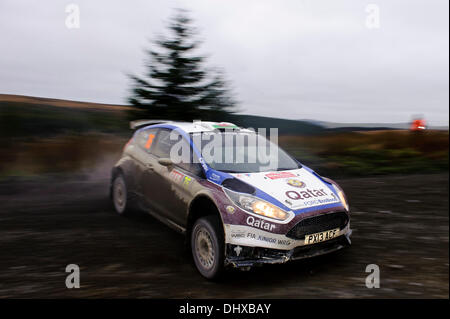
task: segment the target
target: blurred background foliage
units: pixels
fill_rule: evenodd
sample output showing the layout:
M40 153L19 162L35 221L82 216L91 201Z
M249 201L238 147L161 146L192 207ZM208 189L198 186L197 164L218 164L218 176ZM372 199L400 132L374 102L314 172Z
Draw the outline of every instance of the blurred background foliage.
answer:
M128 121L128 107L7 95L0 95L0 178L83 171L99 168L107 172L120 155L123 147L132 134ZM295 157L321 174L332 177L419 173L448 171L448 130L429 130L421 132L411 132L407 130L397 130L352 128L347 131L341 128L337 130L325 128L319 125L307 122L246 115L233 114L227 119L243 127L266 128L279 127L279 144Z
M388 174L429 173L448 170L448 131L431 130L420 132L412 132L405 130L375 130L373 131L354 131L335 133L330 132L315 136L281 136L279 142L282 147L321 174L333 176L345 176L354 175L358 176Z

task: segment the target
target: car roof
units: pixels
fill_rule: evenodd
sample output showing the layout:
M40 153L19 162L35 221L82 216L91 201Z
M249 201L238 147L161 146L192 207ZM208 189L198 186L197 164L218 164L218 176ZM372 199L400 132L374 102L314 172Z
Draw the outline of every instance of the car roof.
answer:
M139 128L149 128L155 126L159 127L170 126L179 128L187 133L206 132L215 131L219 129L231 129L238 130L244 132L253 132L253 131L246 129L241 128L234 124L229 122L223 122L201 121L186 122L170 121L152 121L140 120L134 122L140 122ZM129 126L133 127L132 121Z

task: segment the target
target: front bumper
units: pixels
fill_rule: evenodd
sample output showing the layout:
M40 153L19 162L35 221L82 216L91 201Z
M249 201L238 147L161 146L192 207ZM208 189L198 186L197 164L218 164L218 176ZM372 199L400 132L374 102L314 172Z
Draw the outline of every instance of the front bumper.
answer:
M333 252L351 245L350 237L352 232L348 224L348 226L342 234L334 239L311 245L306 245L298 246L288 250L284 250L271 248L244 246L227 243L226 248L226 252L225 265L238 268L245 267L250 267L265 264L276 264L288 262L288 261L309 258Z

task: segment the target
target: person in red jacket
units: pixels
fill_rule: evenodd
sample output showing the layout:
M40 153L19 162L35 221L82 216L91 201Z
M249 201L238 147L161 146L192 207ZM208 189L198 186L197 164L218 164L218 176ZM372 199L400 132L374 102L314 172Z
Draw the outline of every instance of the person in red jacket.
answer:
M411 131L418 131L425 130L426 128L425 120L421 118L417 118L412 121L410 128Z

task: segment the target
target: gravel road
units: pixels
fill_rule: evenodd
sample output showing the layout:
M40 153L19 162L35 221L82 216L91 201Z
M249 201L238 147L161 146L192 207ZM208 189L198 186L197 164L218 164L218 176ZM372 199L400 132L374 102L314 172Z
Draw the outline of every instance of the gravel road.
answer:
M0 297L33 298L115 298L119 297L142 298L407 298L449 298L449 229L448 174L361 178L338 180L348 195L352 212L353 244L350 248L322 257L280 265L270 265L254 269L249 272L231 271L219 282L208 282L198 274L189 255L183 244L183 237L147 215L126 218L115 215L107 195L108 180L106 175L81 174L68 176L12 179L0 183ZM66 274L65 267L69 264L78 264L81 271L81 289L67 289L65 285ZM380 267L381 285L379 289L368 289L365 285L367 264L376 264Z

